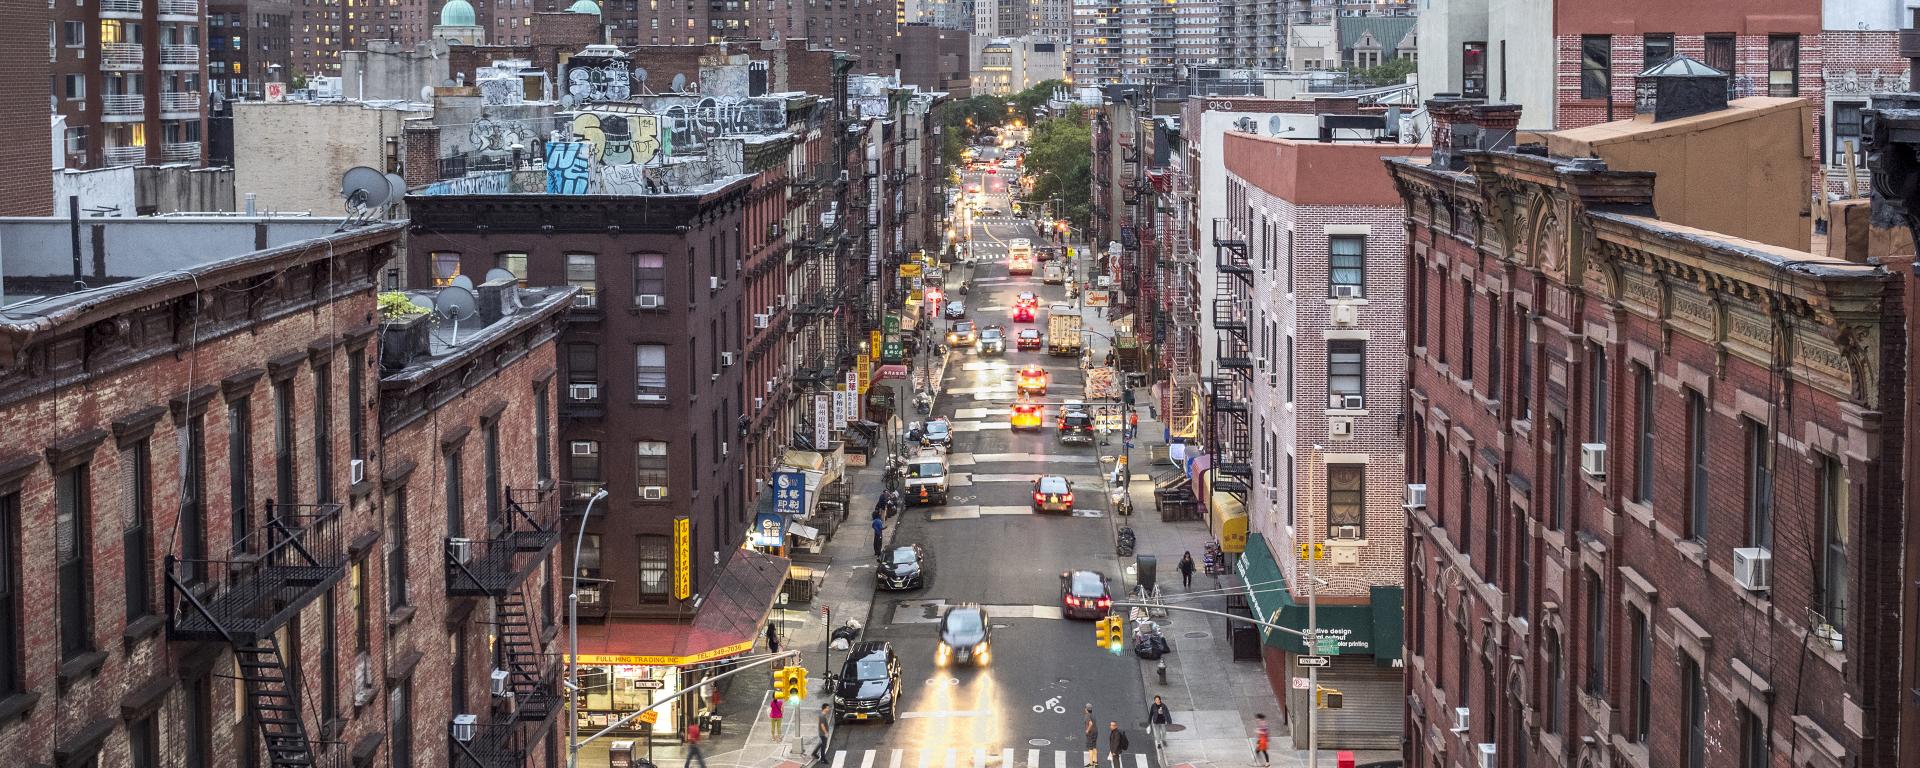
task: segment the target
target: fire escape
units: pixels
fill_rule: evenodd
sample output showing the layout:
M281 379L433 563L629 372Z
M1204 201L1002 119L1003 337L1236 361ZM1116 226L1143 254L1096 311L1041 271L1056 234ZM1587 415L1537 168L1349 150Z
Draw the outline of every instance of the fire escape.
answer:
M1254 363L1251 350L1249 309L1252 305L1253 269L1250 262L1245 220L1216 219L1213 223L1217 275L1213 299L1213 327L1216 331L1216 366L1212 379L1212 411L1213 465L1217 476L1210 488L1233 495L1244 505L1253 480L1249 407L1254 377Z
M346 751L340 744L320 741L307 723L300 690L275 635L310 603L322 598L346 573L348 560L341 520L341 504L277 505L268 502L266 524L235 544L223 559L166 557L168 636L174 640L225 643L233 649L245 692L244 708L257 727L272 768L309 768L323 764L344 765Z
M1200 390L1196 354L1198 341L1197 273L1193 240L1191 181L1185 168L1171 170L1172 190L1168 198L1172 206L1165 229L1170 244L1161 268L1163 291L1163 316L1167 318L1166 335L1161 350L1161 367L1168 372L1169 382L1160 410L1168 415L1166 423L1173 437L1198 438L1199 409L1196 393Z
M559 540L558 516L560 489L506 489L502 519L489 523L489 539L448 538L445 545L446 591L450 598L486 597L494 602L498 631L495 672L491 675L494 706L484 722L476 716L471 724L458 718L449 726L455 767L510 768L523 765L547 723L563 705L558 686L559 659L543 651L541 633L534 611L533 575L546 565Z

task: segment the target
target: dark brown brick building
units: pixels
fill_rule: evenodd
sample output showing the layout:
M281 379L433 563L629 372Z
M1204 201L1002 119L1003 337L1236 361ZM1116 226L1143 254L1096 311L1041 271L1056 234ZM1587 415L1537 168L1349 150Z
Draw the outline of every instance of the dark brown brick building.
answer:
M10 136L43 136L47 126L45 113L24 106L40 104L48 81L49 65L40 50L50 11L40 4L28 2L0 5L0 56L5 58L8 70L20 74L0 84L0 102L17 107L0 112L0 124ZM47 141L19 141L0 157L0 215L44 215L53 212L51 173L54 164Z
M206 106L204 20L200 0L103 0L97 3L55 3L50 7L53 111L67 120L63 140L66 166L78 168L169 162L201 163Z
M1609 171L1598 159L1549 157L1500 146L1519 116L1513 107L1436 101L1433 158L1387 161L1409 211L1410 387L1407 604L1408 758L1412 765L1895 766L1896 718L1911 703L1898 688L1903 446L1905 437L1904 284L1883 265L1762 244L1661 221L1653 208L1653 173Z

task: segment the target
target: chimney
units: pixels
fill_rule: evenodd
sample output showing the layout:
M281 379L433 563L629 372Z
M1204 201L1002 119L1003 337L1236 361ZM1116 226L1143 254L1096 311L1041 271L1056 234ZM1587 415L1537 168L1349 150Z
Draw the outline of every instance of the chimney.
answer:
M1488 104L1478 99L1461 98L1456 94L1437 94L1426 103L1432 123L1432 166L1458 171L1466 167L1463 153L1471 151L1509 151L1513 149L1521 108L1516 104Z
M440 179L439 148L440 129L428 121L408 122L403 132L403 178L406 186L410 189L421 187Z
M477 311L482 327L490 326L509 313L513 298L512 293L517 289L517 278L502 278L483 283L477 287Z

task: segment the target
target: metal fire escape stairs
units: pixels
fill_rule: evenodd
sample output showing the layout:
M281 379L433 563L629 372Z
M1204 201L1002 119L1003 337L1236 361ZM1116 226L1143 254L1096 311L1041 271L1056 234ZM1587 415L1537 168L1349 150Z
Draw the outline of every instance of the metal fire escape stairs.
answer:
M1216 361L1212 379L1213 467L1217 474L1211 489L1233 495L1244 505L1253 484L1250 419L1250 404L1255 369L1250 338L1250 313L1252 304L1253 274L1244 222L1230 219L1216 219L1213 223L1217 274L1212 305L1212 321L1216 334Z

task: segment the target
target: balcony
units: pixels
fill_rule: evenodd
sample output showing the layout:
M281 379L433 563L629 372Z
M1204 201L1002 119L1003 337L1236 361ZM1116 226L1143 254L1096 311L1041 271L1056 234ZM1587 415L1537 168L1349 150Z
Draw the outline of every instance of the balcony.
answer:
M162 67L179 66L198 67L200 63L200 51L196 46L178 45L163 45L160 50Z
M269 637L344 576L348 559L340 518L342 507L338 503L317 505L277 505L268 510L268 523L235 544L223 559L187 559L168 554L165 565L169 589L167 620L169 636L176 640L223 641L239 646L250 646Z
M142 0L100 0L99 10L103 18L138 18L143 14Z
M445 542L447 594L454 597L483 597L504 598L512 594L546 559L558 542L558 513L561 491L554 489L510 489L506 491L504 520L488 527L496 530L492 537L484 540L450 538Z
M197 161L201 158L202 146L199 142L169 142L162 145L162 158L168 162L192 162Z
M139 69L144 67L145 50L141 45L125 43L101 43L101 63L103 68L111 70Z
M142 95L136 94L108 94L101 97L103 113L108 116L140 116L144 114L146 98Z
M197 17L201 15L200 4L199 0L158 0L158 12L163 20L170 20L163 17L175 16L184 17Z
M200 94L193 92L163 92L160 97L161 111L165 113L188 112L197 114L201 108L201 99Z
M133 146L124 146L122 147L108 147L104 149L104 163L109 166L120 166L141 164L147 161L147 151L145 147Z

